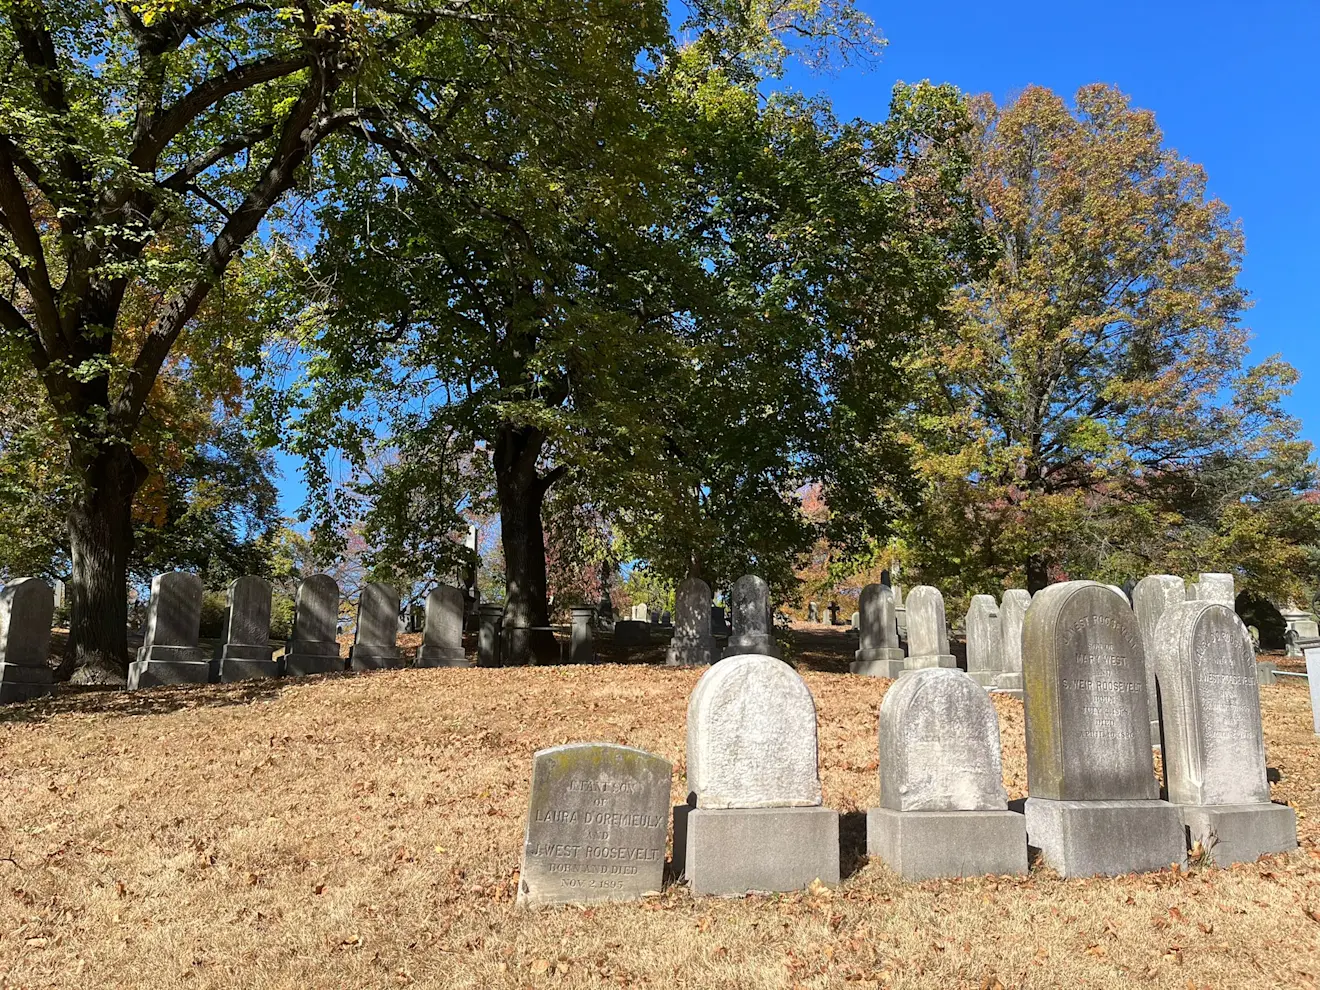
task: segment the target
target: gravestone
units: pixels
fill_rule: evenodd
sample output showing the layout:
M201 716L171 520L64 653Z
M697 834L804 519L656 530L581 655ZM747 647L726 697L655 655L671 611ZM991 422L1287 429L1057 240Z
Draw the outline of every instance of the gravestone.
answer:
M470 666L462 641L465 600L461 589L449 586L438 586L429 593L426 601L423 640L417 651L416 667L466 667Z
M614 628L614 644L618 647L627 648L644 647L650 644L650 623L637 620L624 620L616 622Z
M880 807L867 811L868 854L882 860L906 880L982 875L1023 874L1027 872L1027 846L1024 816L1008 810L1002 779L1000 735L997 716L987 693L968 675L957 669L926 668L901 679L885 696L879 713Z
M403 666L402 654L396 645L398 626L399 595L392 586L381 582L371 582L364 587L359 598L357 622L354 643L349 652L349 662L351 669L359 671L399 668Z
M672 767L666 760L638 749L607 743L581 743L540 750L534 755L531 792L516 904L522 907L636 899L661 889L665 860Z
M1110 584L1106 584L1103 586L1112 591L1120 597L1127 604L1131 605L1130 599L1120 586Z
M699 578L688 578L679 584L675 594L676 620L674 633L666 654L666 663L671 666L682 665L708 665L717 658L715 641L711 631L711 592L709 586Z
M53 689L53 674L48 662L54 607L54 593L43 581L33 578L19 578L4 585L0 593L0 703L22 701L50 694Z
M850 627L852 631L860 632L861 623L859 610L852 613L850 621Z
M1024 693L1029 790L1025 811L1029 842L1040 849L1047 864L1066 877L1152 871L1185 861L1186 843L1178 808L1160 799L1154 777L1143 646L1135 614L1117 594L1095 582L1075 581L1051 585L1035 596L1027 612L1023 633Z
M956 661L949 648L948 633L943 597L938 589L920 584L909 593L906 606L907 617L908 655L904 671L936 667L956 668Z
M129 665L128 690L165 685L206 684L210 679L211 665L198 645L203 585L198 575L182 572L169 572L153 577L142 646L137 653L137 659Z
M1301 640L1320 638L1320 627L1314 614L1292 605L1280 611L1285 624L1285 633L1286 655L1291 658L1301 658L1304 652L1296 645Z
M1144 651L1149 661L1146 665L1146 696L1150 713L1152 743L1158 747L1161 743L1160 717L1154 660L1156 644L1155 631L1162 616L1170 607L1187 600L1185 583L1181 577L1170 575L1150 575L1139 581L1133 591L1132 606L1137 618L1142 637Z
M977 683L985 688L993 687L1003 669L1002 638L999 607L992 595L973 595L965 620L967 651L967 674Z
M503 606L497 603L484 603L479 606L478 653L478 666L484 668L493 668L501 666L501 650L503 611Z
M283 671L286 676L301 676L341 671L345 669L337 637L340 600L340 589L334 578L326 574L317 574L304 579L299 585L296 596L294 626L282 660Z
M649 622L649 607L644 603L639 603L632 606L630 613L630 617L632 621L645 622Z
M659 624L664 627L672 627L673 622L671 613L667 610L661 612L659 618Z
M840 624L838 616L839 614L839 605L835 602L831 602L827 608L829 615L829 623L832 627Z
M687 728L688 806L676 809L676 835L685 834L685 869L693 894L741 895L750 891L801 890L817 879L833 885L839 882L838 814L821 806L815 703L804 681L790 666L768 655L738 655L721 660L701 677L689 700Z
M810 623L820 623L820 617L818 603L813 601L809 603L808 608L807 621Z
M731 629L728 621L725 606L712 606L711 611L711 632L714 637L727 639L731 634Z
M1189 593L1188 600L1212 601L1233 609L1235 605L1235 588L1233 575L1225 573L1199 573L1197 582L1192 586L1195 590L1194 594Z
M280 677L280 663L274 659L270 640L271 584L256 575L236 578L229 586L222 634L211 665L211 680L227 683L249 679Z
M571 619L569 653L569 662L577 664L590 664L595 662L594 641L592 626L595 615L595 608L588 606L571 607Z
M732 633L722 655L729 657L745 654L760 654L776 657L780 655L772 633L772 619L769 601L769 590L765 581L758 576L744 575L735 582L732 591Z
M1022 631L1026 612L1031 603L1032 595L1024 589L1011 589L1004 592L1000 607L1001 654L1003 662L1003 670L996 680L996 690L1021 698L1023 685L1022 666Z
M862 590L859 600L860 630L859 647L849 668L852 673L867 676L897 678L904 668L904 654L899 644L891 589L881 584L868 584Z
M1320 648L1314 648L1305 649L1304 655L1313 715L1313 729L1315 735L1320 736Z
M1198 600L1169 606L1160 620L1155 633L1154 663L1162 701L1164 730L1163 762L1169 801L1180 808L1190 842L1201 846L1216 865L1256 861L1261 855L1292 850L1297 846L1296 817L1291 807L1270 803L1255 656L1243 624L1230 607L1215 601Z

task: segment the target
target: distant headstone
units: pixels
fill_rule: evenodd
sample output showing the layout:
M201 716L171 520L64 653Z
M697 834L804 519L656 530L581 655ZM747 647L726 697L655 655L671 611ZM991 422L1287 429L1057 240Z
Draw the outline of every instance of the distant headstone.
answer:
M829 621L831 626L835 626L840 624L839 617L839 605L835 602L831 602L828 607L827 610L829 614Z
M1286 655L1291 658L1301 658L1304 652L1297 645L1299 641L1320 637L1320 627L1314 614L1292 605L1280 611L1285 624L1285 635Z
M0 592L0 703L22 701L48 694L53 690L53 675L48 663L54 605L54 596L51 588L36 578L19 578L3 586Z
M672 614L666 610L660 613L659 621L661 626L666 627L672 627L673 623Z
M998 604L992 595L973 595L965 621L967 649L967 673L976 683L986 688L994 686L1003 668L1002 637Z
M728 638L731 634L731 630L724 606L712 606L711 611L711 631L713 636L721 638Z
M478 609L479 622L478 637L478 667L493 668L501 666L502 626L504 607L497 603L482 603Z
M143 644L129 668L128 690L164 685L205 684L210 681L210 663L198 646L203 585L198 575L182 572L169 572L153 577L144 633Z
M764 580L754 575L744 575L735 582L732 591L732 633L723 654L728 657L744 654L759 654L778 657L779 651L774 638L768 586Z
M860 614L859 610L852 613L850 621L850 626L852 630L860 633L861 623Z
M809 603L808 608L807 621L811 623L817 623L820 621L819 604L813 601Z
M370 582L363 588L359 600L355 639L349 653L349 662L352 669L360 671L403 667L402 655L396 644L398 627L397 620L399 605L399 594L391 585L381 582Z
M756 890L777 891L803 889L814 880L839 883L838 813L821 807L815 703L804 681L791 667L768 655L739 655L722 660L703 675L689 700L687 731L688 808L680 809L686 837L686 873L693 893L734 895Z
M280 665L274 658L270 640L271 586L269 582L255 575L236 578L229 586L222 635L212 663L212 680L228 683L248 679L280 677Z
M316 574L304 579L299 585L296 596L294 625L291 638L286 642L286 651L282 660L283 671L288 676L301 676L341 671L345 669L337 637L340 600L340 589L334 578L326 574Z
M590 664L595 662L594 641L592 625L595 617L595 609L589 605L571 608L570 646L569 659L572 664Z
M1198 843L1218 866L1255 861L1262 855L1296 849L1296 813L1285 805L1270 803L1255 656L1244 626L1231 607L1214 601L1201 600L1170 605L1156 628L1154 663L1163 704L1164 732L1163 762L1169 801L1180 808L1190 841Z
M920 585L911 590L907 599L907 622L908 656L904 670L913 670L934 667L956 668L956 662L949 648L947 623L942 595L935 587Z
M900 675L904 667L904 654L899 642L891 588L881 584L868 584L862 590L859 597L860 632L859 647L850 666L851 673L868 676L894 678Z
M1169 608L1186 600L1186 588L1183 578L1171 575L1150 575L1139 581L1133 591L1132 606L1136 615L1141 633L1144 651L1149 661L1146 665L1146 696L1150 714L1152 743L1159 746L1161 733L1154 659L1156 646L1155 631L1162 616Z
M1007 796L1003 787L998 718L988 696L971 677L957 669L926 668L901 679L885 696L879 714L880 807L868 811L868 854L885 862L905 879L1027 873L1027 846L1024 817L1007 809Z
M665 860L672 767L666 760L638 749L606 743L580 743L537 751L533 760L531 794L516 902L521 907L636 899L661 889Z
M1003 670L996 680L996 690L1021 697L1023 685L1022 664L1022 631L1026 612L1031 603L1032 595L1024 589L1011 589L1004 592L1000 606L1001 653L1003 660Z
M1153 767L1143 645L1135 614L1119 596L1096 582L1078 581L1050 585L1035 596L1028 610L1023 630L1024 692L1029 789L1025 812L1030 843L1040 848L1046 862L1065 876L1109 875L1158 870L1185 859L1186 848L1179 810L1159 799Z
M466 667L470 665L462 642L465 601L463 591L456 587L442 585L435 588L429 593L426 601L423 640L417 651L416 667Z
M616 647L627 648L644 647L650 644L650 623L633 619L631 620L616 621L614 628L614 643Z
M1224 605L1230 609L1235 608L1235 585L1233 575L1225 573L1200 573L1195 584L1195 595L1189 595L1188 600L1212 601Z
M649 622L649 607L644 603L639 603L632 606L630 613L630 617L632 621Z
M666 654L666 663L670 665L706 665L712 663L717 657L715 642L711 630L711 591L707 583L698 578L689 578L680 583L675 593L676 619L674 633Z

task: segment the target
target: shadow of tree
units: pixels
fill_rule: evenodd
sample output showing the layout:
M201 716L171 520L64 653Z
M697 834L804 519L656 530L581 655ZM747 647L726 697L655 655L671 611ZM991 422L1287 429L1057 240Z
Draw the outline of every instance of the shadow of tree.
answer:
M840 871L841 879L847 879L861 870L868 863L866 815L864 811L857 810L840 813L839 830L840 854Z

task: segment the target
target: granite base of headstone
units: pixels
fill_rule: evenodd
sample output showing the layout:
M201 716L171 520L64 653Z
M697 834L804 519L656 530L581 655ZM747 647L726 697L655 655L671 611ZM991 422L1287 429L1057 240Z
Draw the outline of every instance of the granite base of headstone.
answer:
M142 648L137 651L137 659L129 665L127 689L134 690L159 686L208 684L211 680L211 661L198 646L203 585L198 575L182 572L170 572L153 577Z
M661 889L664 871L672 768L666 760L638 749L607 743L585 743L560 746L536 752L533 760L532 783L516 902L521 907L637 899Z
M1029 845L1040 850L1044 861L1065 877L1076 877L1151 872L1186 863L1186 839L1178 809L1162 800L1094 800L1078 801L1028 798L1024 804Z
M53 676L48 660L55 595L50 587L37 578L21 578L5 585L0 593L0 703L24 701L50 694L53 689Z
M691 893L696 896L739 896L756 892L785 892L806 889L815 879L832 886L840 884L839 817L835 810L822 807L689 809L686 815L686 852L684 867Z

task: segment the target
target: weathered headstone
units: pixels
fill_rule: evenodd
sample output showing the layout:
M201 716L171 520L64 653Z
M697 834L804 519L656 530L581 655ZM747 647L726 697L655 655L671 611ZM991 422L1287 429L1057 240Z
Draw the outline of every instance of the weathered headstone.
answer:
M638 749L607 743L585 743L559 746L537 752L534 756L530 802L516 903L523 907L635 899L660 890L664 872L672 767L666 760Z
M1285 633L1286 655L1291 658L1301 658L1304 652L1297 645L1298 641L1320 637L1320 626L1314 614L1290 604L1280 612L1285 624Z
M1144 652L1149 661L1146 665L1146 697L1150 715L1152 745L1160 745L1160 718L1154 659L1156 646L1155 631L1162 616L1170 607L1186 600L1186 585L1181 577L1170 575L1150 575L1139 581L1133 591L1132 606L1137 618L1142 638Z
M1163 762L1169 801L1179 807L1192 844L1198 842L1217 865L1254 861L1262 855L1297 848L1296 815L1290 807L1270 803L1255 656L1243 624L1230 607L1214 601L1199 600L1171 605L1160 619L1155 634L1154 664L1163 704L1164 733Z
M895 678L902 672L904 665L904 654L899 644L897 628L894 615L892 590L881 584L868 584L863 588L859 599L860 613L860 628L859 647L850 666L851 673L868 676Z
M1065 876L1109 875L1157 870L1185 860L1186 848L1179 810L1159 798L1153 768L1143 645L1135 614L1118 595L1097 582L1075 581L1048 586L1034 597L1024 624L1023 644L1029 797L1025 809L1029 842L1041 850L1046 863Z
M1003 664L1003 670L996 680L996 690L1021 697L1023 685L1022 664L1022 631L1026 612L1031 602L1032 595L1024 589L1011 589L1004 592L1000 606L1001 653Z
M1256 663L1256 670L1258 686L1270 686L1277 683L1278 665L1273 662L1266 661Z
M478 666L484 668L493 668L501 666L502 659L501 654L503 606L497 603L484 603L479 606L478 653Z
M357 622L354 643L349 652L349 662L352 669L361 671L403 667L402 655L397 646L399 595L393 587L383 582L371 582L364 587L359 598Z
M803 679L788 665L768 655L739 655L722 660L703 675L689 700L687 730L688 808L676 810L685 818L686 874L694 894L737 895L756 890L779 891L802 889L817 879L830 884L839 883L838 813L821 807L815 703Z
M426 602L423 641L417 650L416 667L466 667L470 665L462 641L465 601L463 591L456 587L441 585L429 592Z
M754 575L744 575L735 582L732 591L732 633L724 650L724 656L729 657L745 654L762 654L778 658L780 654L774 638L768 586L764 580Z
M249 679L280 677L280 664L274 659L270 639L271 587L269 582L257 576L243 576L234 580L229 587L222 635L212 662L212 680L226 683Z
M630 617L632 621L645 622L649 622L649 607L644 603L639 603L632 606L630 613Z
M1127 604L1131 605L1130 599L1124 590L1117 585L1110 584L1106 584L1103 586L1112 591L1122 599Z
M1232 575L1225 573L1200 573L1194 585L1195 593L1188 595L1188 600L1213 601L1232 609L1235 607L1235 583Z
M675 630L666 654L666 663L670 665L708 665L717 658L715 641L711 631L711 592L709 586L699 578L688 578L679 584L675 594L676 614Z
M949 648L947 623L942 595L935 587L920 585L910 591L907 600L907 622L908 654L904 671L936 667L956 668L956 661Z
M818 605L819 604L813 601L809 603L808 608L807 621L810 623L820 623L820 614Z
M998 604L992 595L973 595L965 620L967 651L967 673L976 683L986 688L994 686L1003 668L1001 621Z
M28 700L51 693L53 686L53 675L48 662L54 606L54 593L43 581L33 578L20 578L4 585L0 593L0 703Z
M852 631L856 631L860 633L861 624L860 611L853 611L850 621L850 627Z
M595 662L594 641L592 625L595 617L595 609L589 606L580 606L571 608L571 619L569 653L569 662L579 664L590 664Z
M283 673L288 676L301 676L341 671L345 670L345 662L341 656L337 637L340 600L340 589L334 578L326 574L316 574L303 580L297 590L293 631L282 660Z
M1027 873L1027 844L1024 817L1008 810L1002 775L999 723L990 698L971 677L957 669L926 668L903 678L885 695L879 713L880 807L867 811L868 854L882 860L905 879Z
M129 667L128 690L164 685L205 684L210 681L210 663L198 646L203 586L198 575L182 572L169 572L153 577L142 646L138 651L137 658Z

